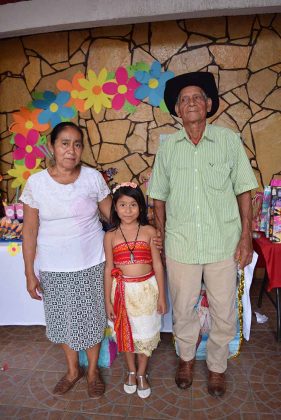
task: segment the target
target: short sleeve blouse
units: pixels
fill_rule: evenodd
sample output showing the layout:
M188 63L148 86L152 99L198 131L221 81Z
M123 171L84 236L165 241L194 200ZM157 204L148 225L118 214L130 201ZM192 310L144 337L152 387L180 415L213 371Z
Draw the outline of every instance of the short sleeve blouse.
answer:
M43 271L65 272L82 270L98 264L104 261L103 238L104 234L99 218L98 204L109 195L110 191L100 173L94 169L82 166L79 176L73 184L61 184L55 181L46 169L31 176L28 180L20 198L22 202L39 211L39 228L37 240L37 258L39 269Z

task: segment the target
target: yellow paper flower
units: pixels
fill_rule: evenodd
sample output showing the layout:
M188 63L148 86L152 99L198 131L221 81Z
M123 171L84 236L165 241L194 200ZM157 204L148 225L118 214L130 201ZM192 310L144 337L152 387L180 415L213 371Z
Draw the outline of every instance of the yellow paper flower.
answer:
M17 243L9 243L8 247L7 248L8 253L12 256L14 256L18 254L19 252L20 254L21 249L20 245Z
M112 96L105 94L102 89L103 84L106 82L108 73L104 67L100 72L98 76L96 74L93 70L89 69L88 72L88 79L79 79L79 84L85 89L78 93L78 97L81 99L86 99L84 109L87 110L93 107L95 112L99 113L103 105L106 108L112 108L111 100Z
M42 169L37 167L41 164L41 159L36 159L36 166L32 169L28 169L25 165L21 165L15 164L15 168L8 171L9 175L15 178L11 185L12 188L23 187L24 187L29 176L42 170Z

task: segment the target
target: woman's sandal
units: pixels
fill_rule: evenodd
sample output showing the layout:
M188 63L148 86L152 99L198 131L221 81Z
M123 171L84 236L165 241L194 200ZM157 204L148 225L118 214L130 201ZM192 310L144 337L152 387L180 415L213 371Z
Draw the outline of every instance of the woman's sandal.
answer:
M148 398L151 394L151 388L148 383L148 387L145 388L143 383L144 377L147 381L148 378L148 375L147 374L145 375L137 375L137 379L138 383L137 392L138 396L143 399Z
M134 371L130 372L127 372L128 376L128 380L125 384L124 382L124 390L127 394L131 394L135 393L137 389L137 385L131 383L131 376L136 375L136 372L132 372Z

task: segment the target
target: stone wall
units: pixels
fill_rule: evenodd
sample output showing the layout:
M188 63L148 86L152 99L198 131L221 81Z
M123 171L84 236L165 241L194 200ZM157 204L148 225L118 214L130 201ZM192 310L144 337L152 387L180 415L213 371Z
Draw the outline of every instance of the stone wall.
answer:
M196 70L213 72L219 86L220 106L218 112L210 121L242 133L247 152L261 188L269 183L272 177L281 173L281 139L280 134L281 118L281 15L267 15L222 17L139 24L43 34L0 40L0 173L4 177L0 185L10 202L16 191L10 187L13 180L8 173L13 164L11 137L9 127L13 120L12 114L31 102L34 92L52 91L57 93L56 82L60 79L72 80L74 74L81 72L85 75L90 68L98 74L103 67L113 72L120 66L126 66L139 62L150 64L156 60L161 63L163 70L170 70L177 74ZM103 109L97 115L92 108L79 113L75 119L84 130L85 138L84 163L103 170L113 166L118 170L113 181L134 180L142 184L153 163L159 142L159 135L172 132L179 127L179 122L168 114L144 100L132 114L125 110Z

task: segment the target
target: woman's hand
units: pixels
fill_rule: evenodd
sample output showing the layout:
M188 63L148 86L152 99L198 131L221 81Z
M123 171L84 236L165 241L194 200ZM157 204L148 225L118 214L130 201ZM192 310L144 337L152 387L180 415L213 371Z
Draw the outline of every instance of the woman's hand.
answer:
M106 313L109 320L113 322L115 321L116 317L114 312L113 305L109 302L105 304Z
M157 311L159 314L164 315L167 311L167 306L165 297L161 297L159 296L157 304Z
M42 291L39 280L38 279L34 274L31 275L27 275L27 290L30 295L32 299L41 300L42 300L42 297L38 294L42 293Z

